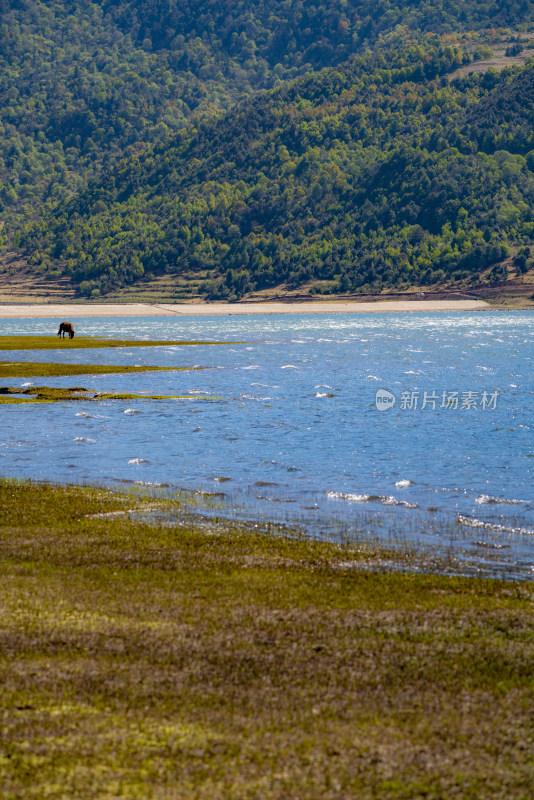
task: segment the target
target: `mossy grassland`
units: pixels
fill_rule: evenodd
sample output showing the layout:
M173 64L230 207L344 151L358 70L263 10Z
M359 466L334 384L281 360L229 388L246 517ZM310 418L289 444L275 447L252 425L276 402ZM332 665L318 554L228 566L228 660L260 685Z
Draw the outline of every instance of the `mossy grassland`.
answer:
M0 361L0 378L27 377L53 377L77 375L135 373L158 371L200 370L201 366L187 367L133 366L119 365L98 365ZM81 387L61 388L43 386L23 388L8 387L0 387L0 404L43 403L80 400L95 401L116 399L121 400L136 400L193 399L189 396L161 395L142 395L127 393L98 393ZM1 336L0 341L0 350L55 349L57 341L62 342L61 347L73 345L75 340L55 339L51 337L19 336ZM153 341L147 342L80 338L76 340L76 347L104 347L176 345L205 344L202 342L169 342Z
M148 366L102 365L73 364L26 362L0 361L0 378L25 377L53 377L77 375L135 373L157 371L199 370L203 367L170 367Z
M43 350L108 348L119 347L144 347L167 346L214 345L229 344L226 342L201 341L133 340L105 339L94 337L77 336L73 339L50 336L30 336L0 336L0 350ZM231 342L232 345L241 342Z
M534 641L532 634L533 585L383 570L381 552L264 533L258 526L203 519L185 521L179 503L88 488L62 487L0 481L1 636L0 667L3 703L0 751L1 788L4 798L220 798L394 799L445 798L530 798L533 783ZM161 508L175 517L175 524L150 524L150 514Z
M43 386L32 386L27 388L11 387L0 387L0 404L35 403L70 402L74 401L97 402L112 400L193 400L220 399L216 397L201 396L197 395L193 396L163 395L146 394L99 392L81 387L73 387L63 388Z

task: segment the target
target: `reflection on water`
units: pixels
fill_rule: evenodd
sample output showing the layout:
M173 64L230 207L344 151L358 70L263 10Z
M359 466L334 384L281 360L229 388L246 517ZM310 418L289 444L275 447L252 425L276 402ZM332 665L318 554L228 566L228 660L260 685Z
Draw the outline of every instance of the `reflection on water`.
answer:
M5 360L172 366L205 366L207 370L76 377L76 382L94 391L189 395L189 400L141 401L106 401L85 409L74 403L0 407L0 471L3 475L81 482L134 481L209 492L223 489L236 516L296 522L319 537L372 537L391 543L403 542L460 553L483 570L498 573L505 565L524 578L534 576L533 403L534 394L533 363L534 316L528 312L445 313L279 316L76 319L80 334L114 338L174 338L228 341L228 346L213 346L5 352ZM50 320L2 320L0 334L56 334ZM395 397L394 405L378 412L375 400L380 389ZM47 385L68 387L73 378L46 378ZM30 378L9 380L12 386L44 381ZM200 400L197 395L215 395L221 400Z

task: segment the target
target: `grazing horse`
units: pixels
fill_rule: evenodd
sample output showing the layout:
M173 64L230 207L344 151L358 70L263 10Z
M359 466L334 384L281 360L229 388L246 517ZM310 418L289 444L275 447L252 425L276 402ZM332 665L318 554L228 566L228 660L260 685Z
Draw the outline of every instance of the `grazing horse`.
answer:
M57 336L63 335L62 336L63 339L66 333L68 334L70 339L74 338L75 332L72 323L68 322L62 322L59 327L59 332L58 330Z

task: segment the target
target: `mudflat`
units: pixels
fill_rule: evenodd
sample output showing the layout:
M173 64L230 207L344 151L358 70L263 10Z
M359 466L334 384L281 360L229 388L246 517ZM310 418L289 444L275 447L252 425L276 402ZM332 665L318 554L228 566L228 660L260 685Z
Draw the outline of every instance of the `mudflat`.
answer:
M352 301L269 302L212 303L156 304L133 303L85 304L40 304L0 305L0 318L63 318L67 319L81 317L160 316L197 316L220 315L275 314L318 314L349 313L465 311L490 309L491 305L481 300L464 299L442 300L406 300L362 302Z

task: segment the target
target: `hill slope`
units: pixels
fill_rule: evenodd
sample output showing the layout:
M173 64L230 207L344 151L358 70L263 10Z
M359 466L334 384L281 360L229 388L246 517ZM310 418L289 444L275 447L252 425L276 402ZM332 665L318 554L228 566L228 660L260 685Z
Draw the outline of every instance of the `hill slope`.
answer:
M519 246L534 237L534 137L531 123L534 106L534 67L475 77L451 85L425 77L451 69L460 54L438 44L425 50L415 46L390 57L386 69L384 56L363 58L342 70L328 70L271 93L262 94L219 119L208 121L164 144L129 160L67 204L56 208L47 220L26 230L21 244L46 264L57 265L83 285L82 290L104 292L142 277L145 273L198 274L209 297L240 297L250 289L281 284L296 286L313 281L335 281L322 287L327 291L379 290L383 287L435 282L453 274L474 275L506 256L509 245Z
M532 8L528 0L491 2L480 0L443 2L412 0L270 0L259 0L252 4L246 0L155 0L145 3L134 0L100 0L99 4L120 30L131 35L132 39L146 49L166 50L174 54L176 65L213 74L223 65L244 71L256 87L267 79L270 70L276 67L278 77L286 71L337 65L401 26L408 32L424 31L436 34L501 27L515 27L532 20Z
M0 251L15 251L38 278L61 275L88 292L102 292L136 281L146 273L194 276L208 293L223 297L243 294L248 286L299 285L308 279L339 282L344 287L374 285L376 270L385 282L411 281L433 257L427 252L440 226L418 210L417 186L386 185L387 159L400 149L413 150L414 170L425 170L429 179L450 168L452 176L468 170L470 193L504 192L525 225L523 203L529 203L528 174L521 168L516 194L498 182L501 166L464 159L499 149L517 156L530 152L528 124L514 119L528 103L528 84L515 90L491 76L446 89L432 82L469 60L465 50L446 46L456 41L455 32L468 28L482 32L463 36L462 42L484 41L488 25L532 25L532 4L523 0L470 0L460 3L352 0L304 3L300 0L261 0L253 6L241 0L197 0L101 0L82 4L81 0L0 0ZM391 212L406 224L422 226L424 238L391 270L384 246L398 247L398 232L380 207L388 191L392 191ZM493 244L528 240L528 229L496 224L481 207L470 220ZM447 263L463 266L466 244L440 232L453 248ZM455 147L465 161L436 165L435 154ZM451 208L438 217L455 225ZM248 101L269 86L276 90ZM509 158L504 172L518 170Z

